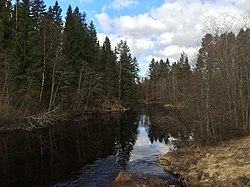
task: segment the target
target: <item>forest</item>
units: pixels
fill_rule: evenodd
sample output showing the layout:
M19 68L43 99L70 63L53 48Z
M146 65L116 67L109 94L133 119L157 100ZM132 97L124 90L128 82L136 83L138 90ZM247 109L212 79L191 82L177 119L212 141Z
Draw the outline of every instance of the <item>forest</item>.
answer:
M146 103L155 102L164 103L177 108L184 121L177 121L183 125L182 129L194 128L196 137L207 135L206 142L223 140L223 136L217 134L221 131L229 137L248 134L250 130L250 51L249 47L250 41L250 28L243 28L236 33L230 31L217 34L205 34L201 41L201 46L195 60L195 65L191 67L187 54L183 52L174 64L167 59L157 61L153 58L149 65L148 77L140 79L138 75L139 70L136 57L132 56L126 41L120 41L113 51L110 40L107 36L103 44L99 43L96 30L93 21L88 21L86 12L81 13L78 7L74 9L69 5L64 21L62 17L62 10L57 2L47 10L43 0L29 0L17 1L13 4L8 0L0 0L0 113L2 118L10 118L14 115L25 116L53 111L75 113L81 113L106 109L114 109L135 108L137 101Z
M148 186L190 186L227 186L249 186L250 182L249 146L250 122L250 35L250 11L245 18L237 29L230 27L235 20L225 13L224 21L231 21L221 26L219 18L217 23L213 18L206 20L202 18L191 20L204 10L228 7L234 9L236 2L226 2L226 7L216 1L176 1L165 1L151 9L151 4L133 2L130 7L124 6L124 0L119 1L127 10L114 8L118 1L103 2L102 13L110 19L121 20L122 24L132 28L117 30L115 21L111 21L114 31L101 42L98 38L100 34L93 21L88 19L87 13L69 5L65 16L62 8L67 0L60 5L57 0L48 8L43 0L0 0L0 186L116 186L116 181L119 186L131 186L128 182L144 184L138 186L147 186L151 179L159 185ZM200 32L200 23L190 23L203 20L208 29L200 35L196 55L192 58L187 52L196 48L184 43L188 43ZM136 51L138 35L145 33L148 43L140 39L139 45L148 51L135 58L132 54ZM147 75L143 77L139 76L139 64L136 59L142 59L142 55L145 60L149 59ZM127 38L127 41L121 40L118 44L111 43L114 32L119 32L119 38ZM175 45L169 41L178 38L181 42L183 47ZM135 8L145 6L145 14L139 14ZM165 15L172 17L170 22L162 21L159 17L166 19ZM181 31L171 25L172 19L174 24L180 24ZM165 46L174 46L169 52ZM110 14L117 10L116 18ZM193 24L196 28L188 28L183 28ZM156 48L166 48L157 52ZM182 37L178 31L187 35ZM134 32L125 36L127 31ZM93 0L91 6L95 9ZM191 6L196 7L189 11ZM169 11L171 14L162 14ZM101 27L100 20L96 19ZM158 55L165 58L161 60ZM197 11L202 6L201 12Z
M112 50L111 43L107 36L103 44L99 43L96 30L93 21L88 21L86 12L81 13L78 7L74 9L69 5L65 20L62 17L62 10L57 1L47 9L45 3L41 0L29 0L17 1L12 4L10 0L0 0L0 112L2 117L10 114L9 118L13 115L30 116L28 115L53 111L59 112L61 111L74 113L99 110L113 107L120 108L130 108L135 105L137 98L137 87L138 67L136 58L131 55L129 47L125 41L120 41L115 48L115 50Z
M178 120L175 120L174 124L183 124L180 128L186 131L193 132L195 137L203 143L207 143L219 141L250 133L250 90L250 51L249 47L250 43L250 28L242 29L237 33L230 32L219 34L207 34L202 38L201 47L198 52L195 66L191 68L188 57L185 53L182 53L179 60L172 64L167 60L156 61L152 59L149 69L149 77L144 79L140 85L140 96L146 102L155 102L166 103L170 106L175 106L179 115ZM170 122L170 118L163 120L165 124ZM164 119L163 115L161 118Z

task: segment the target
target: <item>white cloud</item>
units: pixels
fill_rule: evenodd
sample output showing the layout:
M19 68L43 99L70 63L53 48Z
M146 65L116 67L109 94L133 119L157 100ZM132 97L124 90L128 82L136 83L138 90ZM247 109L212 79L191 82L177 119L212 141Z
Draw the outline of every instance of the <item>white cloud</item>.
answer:
M167 44L165 43L169 44L173 42L173 40L174 34L169 32L166 32L162 34L159 36L159 42L162 44Z
M103 32L107 33L111 31L112 29L112 23L111 19L110 19L108 14L103 12L104 13L96 14L95 17L97 20Z
M148 12L134 16L125 16L115 17L112 19L105 13L95 15L103 32L108 34L113 44L117 44L121 39L127 41L133 55L137 56L143 62L139 62L144 69L146 65L153 57L157 60L161 58L164 59L168 58L173 61L177 61L183 51L189 55L189 59L195 57L195 54L199 48L201 39L205 32L216 32L231 29L235 31L240 27L246 25L250 26L250 14L246 14L243 20L241 16L246 10L250 10L250 5L248 0L222 0L218 1L210 0L166 0L159 8L153 8ZM124 0L119 2L124 2L123 7L128 1ZM118 1L113 1L117 3L117 8L118 6Z
M186 47L175 45L170 45L161 50L157 51L156 51L152 54L163 59L169 58L174 60L175 61L179 59L181 53L184 52L191 58L195 56L196 56L197 52L199 48L197 47Z
M102 33L98 33L97 35L100 45L103 45L103 41L104 42L107 35Z
M138 1L134 0L114 0L110 6L109 8L116 9L114 10L119 10L125 8L132 7L130 6L135 6L139 4Z
M249 9L250 7L249 1L247 0L222 0L217 2L219 3L219 4L225 7L230 7L230 6L237 9L244 10Z
M114 20L114 24L118 33L125 35L123 34L129 35L132 37L142 39L140 38L150 37L156 35L158 35L164 32L166 28L166 25L159 20L155 19L154 19L147 14L142 14L140 15L132 17L130 16L125 16L119 17Z
M152 49L154 46L154 42L149 39L136 39L129 37L128 36L126 40L128 44L129 45L132 52L134 56L138 57L138 58L143 55L145 51Z

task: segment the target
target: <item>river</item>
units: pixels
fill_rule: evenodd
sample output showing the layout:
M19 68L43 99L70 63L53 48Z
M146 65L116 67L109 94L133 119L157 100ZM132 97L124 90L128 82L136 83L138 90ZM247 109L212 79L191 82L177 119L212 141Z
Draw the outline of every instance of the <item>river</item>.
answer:
M150 115L149 108L142 106L135 112L130 112L120 115L99 116L94 120L90 122L76 120L66 121L60 123L46 128L29 131L18 130L5 132L0 132L0 186L9 186L13 187L32 186L46 187L81 186L91 187L98 186L109 186L119 173L122 170L138 174L149 174L167 180L172 180L173 176L165 171L158 165L157 160L161 155L167 152L175 147L171 138L158 138L157 131L151 129Z

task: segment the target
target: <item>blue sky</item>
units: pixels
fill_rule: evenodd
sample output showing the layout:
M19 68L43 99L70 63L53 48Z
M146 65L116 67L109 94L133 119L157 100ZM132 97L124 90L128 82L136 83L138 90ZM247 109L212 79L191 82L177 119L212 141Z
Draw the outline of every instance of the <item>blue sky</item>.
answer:
M188 54L191 64L194 64L197 52L200 46L200 42L203 35L208 32L213 34L223 32L230 30L237 32L240 27L250 27L250 5L249 0L67 0L58 0L59 4L63 10L63 16L64 18L69 4L74 8L78 6L80 10L86 12L88 20L93 20L97 30L99 39L101 44L106 36L108 35L114 47L120 40L126 40L131 50L132 55L137 57L141 71L140 75L145 76L147 72L148 65L152 58L155 58L156 60L169 58L171 62L177 61L183 51ZM48 0L44 0L47 7L54 4L56 1Z
M82 12L86 12L89 20L94 20L96 23L96 20L95 15L104 11L108 13L111 18L114 18L120 16L124 16L128 15L133 16L140 14L142 14L148 11L154 7L158 7L165 2L163 1L165 0L147 0L149 1L141 0L125 0L121 1L107 0L68 0L70 1L64 0L58 0L60 6L62 7L63 11L63 17L65 17L66 12L69 5L71 5L74 9L77 5L78 6ZM44 0L44 1L47 6L47 8L54 5L55 1L53 0Z

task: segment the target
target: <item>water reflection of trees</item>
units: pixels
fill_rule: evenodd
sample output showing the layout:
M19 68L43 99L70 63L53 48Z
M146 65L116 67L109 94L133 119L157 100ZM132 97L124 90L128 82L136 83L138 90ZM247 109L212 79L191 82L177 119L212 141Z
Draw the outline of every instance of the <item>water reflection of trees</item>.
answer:
M136 141L138 133L138 123L136 119L137 115L133 112L128 115L126 115L122 118L119 121L119 131L118 133L119 135L117 143L116 150L118 157L118 162L121 166L125 167L130 158L131 153L133 149L133 147Z
M117 146L117 142L119 142L119 148L117 151L119 158L119 162L124 165L128 159L136 139L137 127L134 123L137 116L128 114L124 116L119 120L120 117L114 117L111 119L102 119L86 123L74 121L68 122L63 122L60 124L43 129L38 129L31 132L18 130L19 131L3 132L0 135L0 186L50 186L60 178L64 178L70 173L79 169L84 165L90 163L100 158L104 158L113 154Z
M226 129L224 124L231 124L230 119L226 117L221 121L215 117L212 119L213 123L213 137L211 137L211 133L207 133L210 131L204 125L201 121L205 119L199 119L198 115L188 108L184 107L172 107L166 108L159 104L151 104L147 106L147 113L150 117L151 122L149 130L149 137L152 142L156 140L162 141L163 139L167 142L170 135L174 137L179 139L178 144L180 146L184 146L192 144L211 144L216 143L216 141L228 140L229 139L238 136L242 136L246 134L246 131L239 130L234 126L228 125Z
M151 143L158 140L161 142L164 140L166 144L170 141L169 138L172 137L177 138L176 142L174 143L178 146L182 145L180 144L185 144L190 143L191 129L190 121L187 120L189 119L184 119L184 117L179 111L174 109L170 110L168 110L161 105L157 104L153 104L155 105L149 105L148 108L147 112L150 117L151 122L149 126L148 134L149 140L150 138Z

